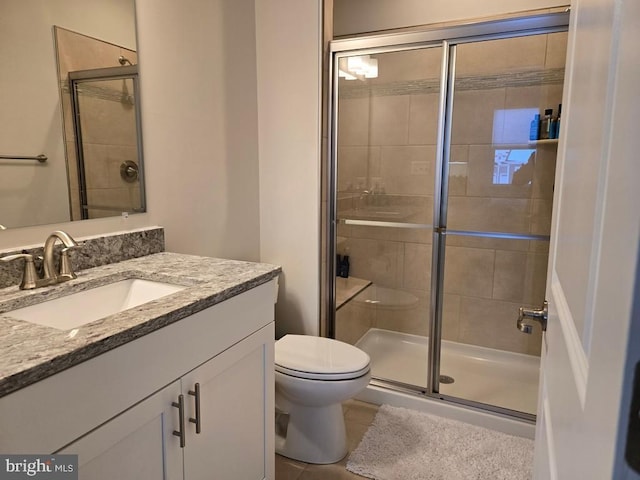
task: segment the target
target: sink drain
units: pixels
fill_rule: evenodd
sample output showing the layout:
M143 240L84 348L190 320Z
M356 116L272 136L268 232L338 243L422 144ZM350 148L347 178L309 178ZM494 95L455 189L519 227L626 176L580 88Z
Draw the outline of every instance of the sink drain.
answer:
M440 375L439 379L439 383L446 384L451 384L455 382L454 378L446 375Z

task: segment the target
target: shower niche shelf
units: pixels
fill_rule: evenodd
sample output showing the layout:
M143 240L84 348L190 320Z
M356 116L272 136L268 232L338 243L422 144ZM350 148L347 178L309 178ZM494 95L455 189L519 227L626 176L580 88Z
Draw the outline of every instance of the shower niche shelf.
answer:
M371 285L371 281L350 276L349 278L336 277L336 309L338 309L350 301L365 289Z
M541 139L539 140L531 140L527 143L530 145L557 145L559 141L559 139Z

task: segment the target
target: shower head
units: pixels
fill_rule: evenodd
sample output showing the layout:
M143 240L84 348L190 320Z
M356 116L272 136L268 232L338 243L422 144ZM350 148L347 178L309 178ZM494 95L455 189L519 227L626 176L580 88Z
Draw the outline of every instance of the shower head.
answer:
M119 64L123 66L128 63L129 65L133 65L130 60L125 57L121 55L121 56L118 57Z

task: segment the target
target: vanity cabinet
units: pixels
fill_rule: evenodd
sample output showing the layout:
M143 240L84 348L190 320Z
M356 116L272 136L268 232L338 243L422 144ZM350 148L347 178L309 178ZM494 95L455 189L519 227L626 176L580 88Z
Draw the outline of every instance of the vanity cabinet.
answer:
M274 358L274 323L275 281L271 281L216 305L0 399L0 450L4 453L70 453L79 455L80 478L84 480L121 479L195 479L246 480L273 479L274 475ZM179 399L182 395L184 446L175 432L180 432ZM199 394L199 418L196 412L196 390ZM200 433L196 433L196 418L200 423Z
M80 477L87 480L138 479L183 479L260 480L268 477L265 471L267 456L265 449L265 438L269 432L271 415L265 416L266 392L265 381L274 335L273 326L267 326L174 382L57 453L79 454ZM183 400L184 447L180 446L180 437L173 433L180 433L180 419L177 405L180 394ZM200 401L199 417L196 412L196 390ZM200 433L196 433L196 420L200 419Z

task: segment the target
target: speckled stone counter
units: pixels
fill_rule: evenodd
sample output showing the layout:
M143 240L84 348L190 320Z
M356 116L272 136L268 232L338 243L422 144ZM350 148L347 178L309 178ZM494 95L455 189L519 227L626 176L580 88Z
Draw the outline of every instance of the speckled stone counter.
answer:
M78 278L69 282L24 292L16 286L0 289L0 397L124 344L264 283L277 276L281 269L273 265L194 256L164 252L77 272ZM183 290L68 331L38 325L11 318L9 311L128 278L151 280L187 286Z

